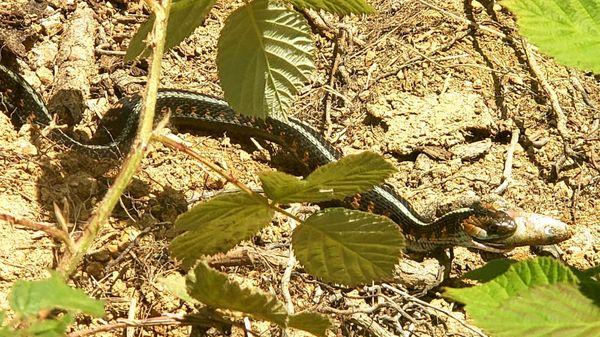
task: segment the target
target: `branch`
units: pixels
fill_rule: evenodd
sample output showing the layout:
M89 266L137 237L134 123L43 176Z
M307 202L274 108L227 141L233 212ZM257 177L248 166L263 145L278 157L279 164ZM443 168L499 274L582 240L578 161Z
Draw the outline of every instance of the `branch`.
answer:
M279 207L274 203L269 201L269 199L254 191L243 183L230 174L226 172L216 164L205 158L197 152L188 146L166 135L160 134L160 132L155 132L152 137L154 139L173 149L183 152L197 160L237 187L244 192L263 200L268 207L293 219L299 223L304 222L299 217Z
M68 233L53 226L53 224L47 223L42 223L36 222L23 218L16 217L9 214L0 213L0 220L5 221L9 223L14 225L18 225L34 230L42 231L54 238L63 242L67 247L68 251L73 252L74 250L74 243L68 234Z
M97 211L91 220L87 223L82 236L76 243L76 251L72 254L66 254L59 263L58 270L65 276L70 275L80 263L96 237L100 229L107 221L112 211L118 202L121 195L132 179L146 153L151 136L160 75L161 63L164 51L167 23L171 0L160 0L153 1L148 0L144 1L152 8L156 19L152 30L148 36L148 44L152 52L148 78L142 109L139 119L138 131L130 151L125 161L124 166L98 207Z

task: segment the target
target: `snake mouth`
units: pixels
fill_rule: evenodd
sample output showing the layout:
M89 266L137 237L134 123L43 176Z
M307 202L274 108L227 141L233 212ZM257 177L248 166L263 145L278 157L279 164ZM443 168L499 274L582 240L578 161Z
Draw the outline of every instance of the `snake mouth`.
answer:
M471 240L471 247L481 250L496 253L506 253L516 248L511 246L506 246L503 242L493 242L488 240L484 240L472 237Z

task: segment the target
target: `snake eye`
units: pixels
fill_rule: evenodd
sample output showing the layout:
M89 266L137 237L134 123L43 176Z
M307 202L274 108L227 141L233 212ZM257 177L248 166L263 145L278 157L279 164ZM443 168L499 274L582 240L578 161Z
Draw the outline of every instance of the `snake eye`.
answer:
M488 228L488 233L492 234L501 235L513 234L516 229L516 223L513 221L503 221L501 222L495 222L489 225Z
M545 226L544 230L544 234L548 236L548 237L552 237L554 236L555 232L554 228L551 226Z

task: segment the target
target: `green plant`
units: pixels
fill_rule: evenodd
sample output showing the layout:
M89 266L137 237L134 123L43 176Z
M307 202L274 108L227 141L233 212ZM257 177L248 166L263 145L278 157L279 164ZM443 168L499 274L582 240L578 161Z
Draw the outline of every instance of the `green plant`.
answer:
M549 336L573 336L588 337L600 335L600 283L589 275L594 272L582 272L562 264L555 259L547 258L538 258L519 262L511 260L495 260L480 269L469 272L463 277L482 283L477 286L461 289L446 289L445 296L453 300L466 304L466 311L474 322L492 336L497 337L528 336L536 337Z
M268 115L283 116L291 105L295 95L314 70L313 47L310 28L303 16L291 8L292 5L302 8L320 9L341 15L371 13L374 9L363 0L296 0L280 1L255 0L247 2L229 15L221 32L218 44L217 63L220 81L226 99L233 109L247 115L264 117ZM174 0L170 13L171 19L167 29L166 48L176 46L201 24L214 4L214 0ZM125 60L130 60L147 55L147 47L144 41L154 21L152 17L142 25L130 43Z
M600 335L600 284L598 280L598 266L582 272L550 258L538 258L528 261L496 260L489 262L482 268L467 273L464 277L482 283L478 286L462 289L446 289L445 297L466 304L466 311L476 324L494 337L525 336L573 336L588 337ZM501 3L515 13L521 33L528 38L544 52L556 58L558 62L585 70L600 71L600 59L597 47L600 43L600 2L593 0L558 0L544 1L506 0Z
M10 307L15 314L13 319L6 321L0 312L0 336L6 337L19 336L27 337L32 336L46 337L63 336L67 328L73 321L73 314L82 313L96 317L104 316L104 303L87 296L83 291L68 287L57 273L52 273L51 277L43 280L35 281L17 281L13 286L9 298Z
M600 73L600 54L598 50L600 43L600 2L596 0L506 0L501 3L514 12L518 20L520 32L544 52L553 57L560 63L569 66L574 66L584 70L590 70L596 73Z

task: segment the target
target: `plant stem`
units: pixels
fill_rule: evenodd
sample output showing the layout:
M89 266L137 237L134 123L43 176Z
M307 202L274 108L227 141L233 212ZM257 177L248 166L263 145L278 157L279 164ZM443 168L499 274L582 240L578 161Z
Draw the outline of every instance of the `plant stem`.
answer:
M187 154L197 160L222 177L236 186L241 190L261 200L270 208L295 220L299 223L304 222L299 217L277 206L275 202L271 202L269 199L254 191L230 174L226 172L216 164L200 155L200 154L184 144L158 132L155 132L152 136L153 139L160 142L169 147Z
M148 36L148 45L152 52L148 78L142 110L139 117L138 131L130 151L124 163L124 167L117 176L113 184L99 205L92 219L87 223L82 236L76 243L73 255L66 254L59 263L58 270L66 277L74 271L86 254L101 228L108 220L111 213L125 189L130 182L144 157L151 137L160 73L165 41L168 16L171 0L147 0L146 2L153 11L155 18L153 29Z
M20 218L9 214L4 213L0 213L0 220L5 221L9 223L14 225L18 225L34 230L38 230L44 232L53 238L62 241L66 245L68 252L73 252L75 248L74 247L74 243L70 237L67 232L53 226L53 224L47 223L41 223L32 221L24 218Z

